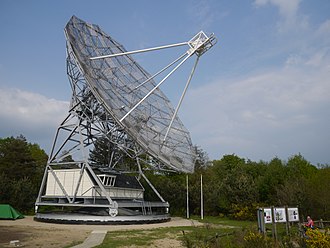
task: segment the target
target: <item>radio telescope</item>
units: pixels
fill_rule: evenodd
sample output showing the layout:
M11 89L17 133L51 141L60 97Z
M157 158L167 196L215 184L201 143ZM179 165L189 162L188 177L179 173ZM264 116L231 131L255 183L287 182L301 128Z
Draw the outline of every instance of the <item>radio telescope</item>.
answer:
M177 114L200 57L217 42L214 35L208 36L202 31L186 42L127 52L122 45L105 33L96 25L87 23L73 15L65 27L67 59L67 73L72 91L70 106L67 116L57 129L36 202L36 220L43 221L74 223L145 223L166 221L170 218L168 213L169 205L162 197L144 174L144 169L159 169L183 172L193 172L196 154L189 133ZM175 60L153 75L145 71L133 58L134 54L171 48L180 46L187 46L187 50ZM194 56L196 59L177 106L174 108L164 93L160 90L160 86L187 60ZM110 148L107 152L108 160L107 165L101 165L91 161L90 155L99 140L105 141ZM144 200L144 187L141 180L152 189L160 200L151 202ZM135 175L123 170L124 157L134 161ZM65 210L48 213L45 209L57 209Z

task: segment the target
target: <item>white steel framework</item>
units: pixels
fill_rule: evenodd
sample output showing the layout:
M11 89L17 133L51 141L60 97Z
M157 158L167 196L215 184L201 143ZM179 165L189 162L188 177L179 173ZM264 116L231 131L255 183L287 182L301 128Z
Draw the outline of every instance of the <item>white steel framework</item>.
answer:
M110 216L117 216L119 208L140 207L145 210L141 212L146 214L145 204L156 208L168 208L169 204L165 201L143 173L141 161L152 167L187 172L193 172L195 157L195 151L192 144L189 133L182 123L177 114L198 62L200 56L213 46L216 41L214 35L208 36L201 31L189 41L170 45L127 52L123 46L101 30L97 25L89 24L73 16L68 23L65 29L65 33L67 41L67 72L72 90L72 97L68 114L57 130L36 203L36 207L45 205L58 206L97 207L108 208ZM112 144L111 159L108 167L113 170L120 162L124 155L136 160L136 169L139 174L139 179L143 178L155 192L159 199L160 203L150 203L134 201L130 203L113 200L105 188L104 180L112 177L104 175L96 176L89 160L89 152L99 138L105 138ZM184 45L189 46L187 51L154 75L148 74L130 55L163 49ZM188 79L178 104L175 110L168 99L159 88L185 61L193 55L197 55L196 60ZM80 174L74 187L73 193L68 194L63 183L54 170L62 167L80 169ZM77 195L84 173L88 173L101 193L92 200ZM63 197L52 197L45 195L47 179L50 173L63 193ZM154 82L155 77L171 68L170 72L158 83ZM113 184L115 179L110 179Z

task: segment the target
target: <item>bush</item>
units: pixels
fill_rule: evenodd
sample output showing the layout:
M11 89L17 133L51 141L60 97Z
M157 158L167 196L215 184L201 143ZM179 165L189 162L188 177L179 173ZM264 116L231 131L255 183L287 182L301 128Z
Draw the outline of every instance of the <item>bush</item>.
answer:
M308 229L306 232L306 237L307 235L306 241L307 247L316 248L330 248L330 229L327 230L323 232L317 229L313 230L314 229Z
M233 219L240 220L248 220L252 221L256 220L256 214L257 204L253 204L249 206L244 206L237 204L232 204L232 209L233 213L229 216L233 218Z
M244 247L249 248L256 248L273 247L274 245L273 239L270 238L263 235L259 233L250 231L244 237Z

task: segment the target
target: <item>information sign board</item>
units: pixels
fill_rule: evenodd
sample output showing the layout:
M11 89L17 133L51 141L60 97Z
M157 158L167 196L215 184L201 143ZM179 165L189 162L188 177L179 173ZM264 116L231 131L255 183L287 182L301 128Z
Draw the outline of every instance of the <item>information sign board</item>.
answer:
M274 216L275 222L286 222L286 213L285 208L274 208Z
M288 218L289 222L297 222L299 221L299 217L298 208L289 208L287 209L288 213Z
M264 208L264 222L265 224L270 223L272 223L272 213L271 208Z

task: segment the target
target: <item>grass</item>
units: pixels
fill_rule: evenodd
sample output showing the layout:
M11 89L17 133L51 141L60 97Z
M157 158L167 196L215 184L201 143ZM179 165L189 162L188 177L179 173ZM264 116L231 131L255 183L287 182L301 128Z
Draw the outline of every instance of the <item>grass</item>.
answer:
M191 216L191 218L200 222L205 223L213 224L218 225L222 225L234 227L244 228L257 227L257 222L255 221L244 221L232 220L228 218L224 217L207 216L206 215L202 221L199 216Z
M177 237L181 232L182 228L178 227L171 227L167 228L161 228L144 230L140 230L120 231L108 232L102 244L96 247L100 248L111 247L117 247L128 246L132 245L139 246L148 246L152 244L156 240L160 240L160 239Z
M73 241L68 245L64 246L64 248L67 248L75 246L83 243L83 241Z
M96 247L100 248L111 247L136 246L144 247L151 246L157 240L162 240L167 238L179 242L185 247L201 247L205 246L211 242L221 242L223 244L230 244L236 231L246 227L256 226L256 222L236 221L230 220L226 218L212 217L206 217L202 222L205 224L203 226L173 227L167 227L154 229L140 230L120 231L108 232L102 244ZM196 216L191 218L194 219L199 220Z
M272 237L271 226L267 226L268 230L266 237L257 232L257 223L249 221L237 221L226 218L214 217L206 217L201 221L205 224L201 226L175 227L167 227L154 229L122 231L109 232L106 237L102 245L96 247L100 248L105 247L156 247L162 247L166 239L175 242L183 247L215 247L231 247L229 248L246 247L260 248L267 247L297 247L300 245L305 245L305 241L298 235L298 225L294 224L290 230L290 236L286 235L285 224L277 224L278 243ZM192 219L200 220L195 215Z

